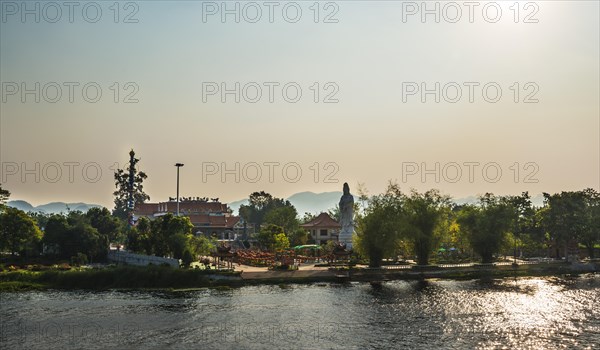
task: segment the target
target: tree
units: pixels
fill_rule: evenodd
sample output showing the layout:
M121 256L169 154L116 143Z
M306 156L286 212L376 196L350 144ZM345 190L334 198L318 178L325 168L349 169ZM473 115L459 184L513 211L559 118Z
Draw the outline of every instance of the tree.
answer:
M0 186L0 211L2 211L4 209L5 205L8 200L10 196L10 192L7 190L3 189L1 183Z
M493 262L493 255L499 252L506 238L507 233L514 227L515 213L513 208L504 197L497 197L492 194L488 193L481 197L478 205L465 205L460 212L457 221L460 225L460 229L466 234L474 251L482 257L482 263L489 263Z
M332 208L328 209L328 213L331 218L337 222L341 221L340 220L340 211L339 204L336 204L336 206Z
M202 235L200 236L193 236L190 241L191 251L195 256L201 255L204 256L208 255L216 249L217 240L208 238Z
M368 203L369 197L369 192L364 183L358 183L357 188L358 197L358 201L360 204L360 209L359 213L364 213L365 210Z
M130 156L130 160L127 168L123 169L119 169L114 173L115 185L117 190L113 192L115 206L113 210L113 215L125 221L129 220L129 214L137 203L143 203L151 198L143 191L143 181L147 179L147 176L145 172L137 170L136 165L141 160L135 157L135 153L132 149L129 154Z
M583 217L583 223L580 235L580 242L586 246L590 259L595 259L594 248L596 244L600 243L600 193L591 188L589 188L581 192L581 193L585 202L585 213Z
M191 263L195 260L193 255L191 251L188 249L186 249L183 254L182 259L184 266L189 267Z
M264 247L269 250L274 250L277 244L283 243L281 237L277 235L283 234L286 235L282 227L276 225L270 224L265 226L261 230L257 235L257 241ZM276 240L279 239L279 242ZM289 247L289 240L288 245Z
M85 215L89 221L92 227L96 228L100 234L107 238L109 242L117 242L122 240L121 235L121 223L118 218L112 216L109 210L105 208L99 208L95 207L88 210Z
M42 241L45 247L45 253L49 255L61 256L61 248L63 244L69 240L68 232L69 228L69 225L65 216L60 214L54 214L49 217L45 228L43 237Z
M365 211L365 215L359 218L355 240L353 245L360 254L369 258L369 267L380 267L384 257L392 255L396 250L404 220L402 209L404 202L404 197L396 184L390 183L385 193L373 197L369 200L369 204Z
M87 223L78 223L71 226L68 233L73 243L64 245L69 248L65 254L68 257L76 256L80 253L85 254L88 258L97 259L101 259L105 258L108 248L108 239L104 237L93 227Z
M551 240L556 243L556 251L557 257L561 256L559 246L563 246L566 249L568 245L577 242L585 235L587 218L586 199L584 192L563 192L551 195L547 193L544 193L545 206L542 212L542 224L544 228L549 235Z
M255 224L256 229L260 230L261 225L265 222L265 217L269 211L277 208L286 207L291 207L296 212L294 207L289 201L279 198L274 197L268 193L263 191L250 194L248 205L241 205L239 211L240 215L246 222Z
M39 228L43 231L51 215L43 212L28 212L27 215L31 217L36 223Z
M152 251L154 255L161 256L173 256L180 259L186 245L187 245L182 238L183 237L187 239L192 235L193 225L190 221L189 217L183 216L176 216L170 213L156 219L151 222L151 231L150 240L152 244Z
M408 239L412 241L417 257L417 263L420 265L428 265L430 254L437 244L439 235L436 235L436 230L441 221L445 212L449 207L450 201L449 197L441 195L438 190L430 190L421 194L413 189L410 196L405 198L403 210L406 224L404 234Z
M279 233L274 236L274 239L273 250L277 251L286 249L290 247L290 243L286 234L284 233Z
M297 218L297 212L295 207L291 206L286 206L278 207L271 209L265 214L264 219L264 224L272 224L283 227L284 232L295 232L299 227L299 222Z
M531 199L528 192L524 192L519 196L508 196L507 200L515 212L515 219L511 237L512 241L512 247L514 247L514 255L517 256L517 248L521 246L521 252L527 247L531 254L535 254L542 246L544 238L543 230L540 229L539 221L536 215L536 209L532 206Z
M190 255L194 258L199 254L209 254L215 247L214 242L204 237L196 237L192 235L193 225L188 217L184 216L176 216L172 214L167 214L152 221L143 217L138 220L136 226L128 231L126 242L128 250L135 252L149 255L164 256L170 256L177 259L181 259L185 261Z
M143 248L142 247L140 233L137 227L132 227L132 228L128 230L125 240L125 248L131 252L148 254L143 250Z
M300 219L300 223L303 224L305 224L315 219L316 217L315 215L311 213L305 212L303 217Z
M337 205L332 208L328 209L328 213L331 218L338 222L340 221L340 211L339 204L335 204ZM356 202L354 202L353 207L353 211L354 221L356 222L361 214L364 210L365 209L361 209L361 205L363 205L363 204Z
M307 244L307 243L309 239L309 233L304 229L300 227L289 233L288 234L288 238L291 246L303 245Z
M92 227L86 215L78 211L73 212L69 212L67 216L55 214L48 219L42 242L46 245L48 253L64 259L69 259L72 257L77 257L78 253L85 254L88 258L95 259L103 259L108 249L109 242L107 237L100 234L96 228Z
M7 207L0 214L0 251L10 250L11 254L18 253L25 255L38 252L38 246L42 237L42 233L33 219L24 212L15 208Z
M137 222L135 227L131 228L127 233L126 244L127 249L134 252L150 255L153 253L153 247L151 227L151 223L149 219L145 217L141 217Z
M189 247L190 236L183 233L175 233L169 237L168 241L170 252L175 259L182 259L186 251L189 251L188 247Z

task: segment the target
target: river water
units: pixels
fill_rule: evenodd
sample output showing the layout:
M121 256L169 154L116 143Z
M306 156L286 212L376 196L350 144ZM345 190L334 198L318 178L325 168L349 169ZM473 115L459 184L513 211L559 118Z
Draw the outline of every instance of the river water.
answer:
M452 281L446 280L385 282L379 288L366 283L249 286L230 290L203 290L170 292L146 291L54 291L11 293L1 294L1 312L2 322L0 348L5 349L71 349L137 348L216 349L373 349L395 348L418 349L526 348L543 349L567 348L600 349L600 275L586 275L572 279L550 278L528 278L493 280Z

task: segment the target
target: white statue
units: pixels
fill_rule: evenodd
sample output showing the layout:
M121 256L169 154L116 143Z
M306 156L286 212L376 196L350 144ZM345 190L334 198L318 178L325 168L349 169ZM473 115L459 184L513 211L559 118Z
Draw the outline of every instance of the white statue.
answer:
M339 242L346 245L346 249L352 249L352 237L354 230L353 214L354 206L354 197L350 194L349 185L346 183L344 183L343 188L343 194L340 200L339 204L340 216L340 220L341 230L339 236Z

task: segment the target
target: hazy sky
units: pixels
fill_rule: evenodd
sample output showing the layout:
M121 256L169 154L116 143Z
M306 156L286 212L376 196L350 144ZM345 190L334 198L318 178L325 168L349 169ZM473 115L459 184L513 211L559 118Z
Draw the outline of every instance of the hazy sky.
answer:
M181 170L181 195L219 197L224 201L238 200L259 189L283 198L299 191L341 191L343 182L348 182L353 193L360 181L373 193L381 192L389 179L396 179L405 190L437 188L458 198L483 193L513 194L528 190L533 193L600 187L600 104L599 1L475 2L426 2L377 1L297 2L226 2L181 1L147 1L121 2L117 12L113 1L79 2L71 8L63 2L1 2L0 47L2 92L0 144L2 186L12 191L12 198L39 204L51 201L80 201L112 206L114 164L125 165L132 147L141 159L140 168L150 175L144 187L154 202L176 195L176 162L186 163Z

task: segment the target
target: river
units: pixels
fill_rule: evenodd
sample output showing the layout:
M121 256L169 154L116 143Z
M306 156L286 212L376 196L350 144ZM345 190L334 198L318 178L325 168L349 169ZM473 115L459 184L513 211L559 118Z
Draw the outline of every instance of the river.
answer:
M4 349L106 349L148 348L161 349L374 349L395 348L418 349L526 348L543 349L567 348L600 349L600 275L586 275L572 279L552 278L512 278L488 281L454 281L446 280L385 282L379 287L364 283L334 284L327 283L249 286L227 290L161 291L54 291L10 293L1 294L1 322L0 347Z

